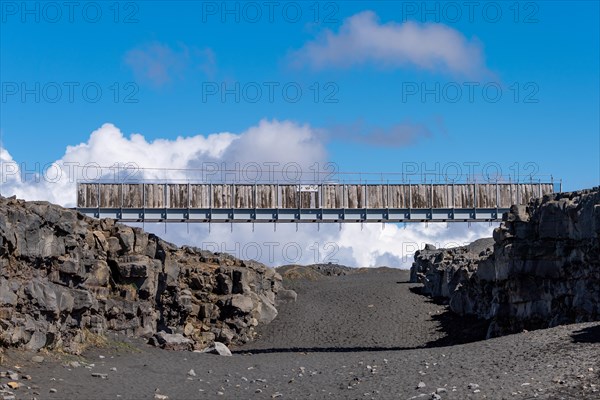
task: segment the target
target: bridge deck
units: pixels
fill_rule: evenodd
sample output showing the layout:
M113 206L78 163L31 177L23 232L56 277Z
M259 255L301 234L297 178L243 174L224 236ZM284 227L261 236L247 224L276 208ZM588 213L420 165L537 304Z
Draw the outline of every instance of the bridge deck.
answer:
M316 184L312 185L280 184L137 183L78 183L77 207L80 212L96 218L108 217L131 222L310 222L393 222L416 221L490 221L500 219L512 204L526 204L530 199L554 192L553 183L517 184L501 183L483 184Z

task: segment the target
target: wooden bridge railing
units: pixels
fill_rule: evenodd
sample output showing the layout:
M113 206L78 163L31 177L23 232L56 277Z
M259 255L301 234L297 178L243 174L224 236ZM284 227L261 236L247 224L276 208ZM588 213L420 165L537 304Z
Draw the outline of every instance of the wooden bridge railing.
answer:
M530 199L554 192L554 186L550 183L485 183L451 184L327 184L306 185L286 184L235 184L175 183L78 183L77 208L184 209L348 209L465 209L507 208L514 204L526 204Z

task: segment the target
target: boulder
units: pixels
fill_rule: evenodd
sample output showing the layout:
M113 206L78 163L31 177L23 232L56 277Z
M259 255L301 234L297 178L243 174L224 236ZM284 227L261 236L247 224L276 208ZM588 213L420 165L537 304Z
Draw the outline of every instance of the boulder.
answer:
M162 331L157 333L151 338L150 343L155 346L168 350L174 350L178 351L185 350L191 350L193 346L193 341L187 338L180 334L172 334Z
M214 344L202 352L206 353L215 354L222 356L232 356L232 354L228 347L224 344L219 342L215 342Z

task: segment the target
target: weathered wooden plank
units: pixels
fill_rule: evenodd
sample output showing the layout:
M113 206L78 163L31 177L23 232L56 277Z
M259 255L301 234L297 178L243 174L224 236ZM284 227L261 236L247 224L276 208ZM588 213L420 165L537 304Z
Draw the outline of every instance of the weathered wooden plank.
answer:
M400 185L394 184L396 185L390 185L390 208L408 208L408 185Z
M473 196L474 188L474 184L454 184L454 208L474 208L474 194Z
M368 208L386 208L388 205L388 198L387 185L377 185L371 184L366 186L366 204Z
M105 208L117 208L121 207L121 184L104 184L100 186L100 207Z
M83 207L94 208L99 207L99 202L98 191L99 187L98 184L93 184L90 183L86 184L79 184L78 203L78 207Z
M143 186L138 184L122 184L123 196L123 208L143 208Z
M412 209L423 209L432 207L430 201L431 195L430 191L431 191L430 185L411 185L410 188L411 193Z
M166 204L165 191L166 189L164 184L145 184L145 208L165 208Z
M255 208L254 195L254 185L241 185L237 184L239 185L235 185L234 202L234 208Z
M364 202L365 200L364 185L347 184L346 187L346 203L347 201L346 207L350 209L361 208L365 208Z
M210 208L210 184L191 184L189 189L191 198L190 199L190 208L202 208L200 209Z
M169 204L169 208L179 208L179 209L188 207L188 200L189 196L188 191L188 184L169 184L168 186Z
M343 208L343 185L333 184L324 184L322 187L322 193L323 201L322 206L326 209L334 209Z
M212 207L215 208L232 208L233 203L232 198L232 193L235 189L234 190L234 185L228 184L213 184L212 187L213 192Z
M256 208L276 208L277 206L276 202L277 198L276 193L277 185L264 184L260 184L256 186Z
M433 208L451 208L451 186L445 185L433 185Z
M299 208L299 198L298 194L299 194L297 185L280 185L279 187L280 193L279 197L280 201L280 207L288 209L291 208Z

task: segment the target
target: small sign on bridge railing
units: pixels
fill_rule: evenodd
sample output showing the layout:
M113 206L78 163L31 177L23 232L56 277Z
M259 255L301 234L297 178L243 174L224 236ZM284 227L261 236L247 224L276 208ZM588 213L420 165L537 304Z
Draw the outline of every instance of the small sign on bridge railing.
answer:
M311 184L313 185L298 185L298 191L301 192L318 192L319 190L319 185L315 184Z

